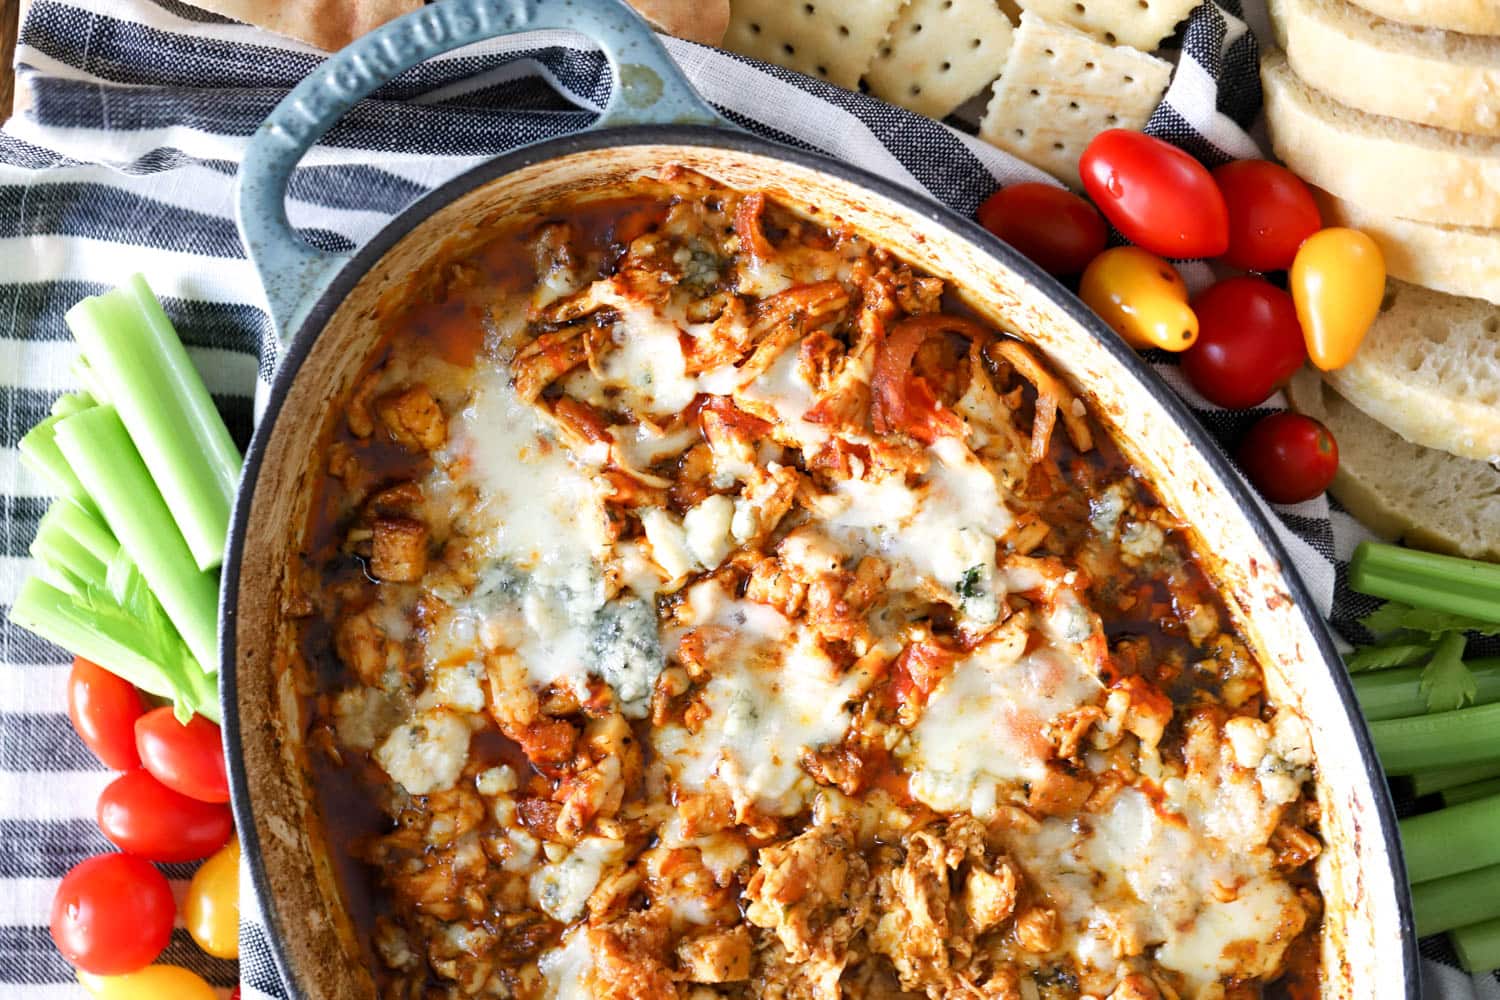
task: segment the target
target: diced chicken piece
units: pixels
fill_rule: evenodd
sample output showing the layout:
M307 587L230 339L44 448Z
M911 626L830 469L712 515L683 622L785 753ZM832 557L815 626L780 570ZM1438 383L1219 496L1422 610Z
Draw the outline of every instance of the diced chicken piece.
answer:
M377 518L373 527L373 546L370 561L370 573L382 581L409 583L419 581L427 570L429 530L425 524L414 519L402 517Z
M727 929L714 930L685 939L678 945L677 954L687 980L696 983L722 983L742 981L748 979L751 967L751 937L747 926L740 924Z
M904 989L920 992L929 986L945 989L952 977L949 950L956 941L949 922L950 875L968 855L965 845L947 842L936 832L923 829L907 839L905 861L881 876L879 894L880 919L868 938L872 949L890 958Z
M1159 991L1147 976L1137 973L1133 973L1126 976L1108 996L1107 1000L1160 1000L1161 995Z
M1032 906L1017 916L1015 922L1015 934L1017 943L1025 950L1033 953L1044 954L1052 951L1057 948L1061 940L1061 925L1057 912L1049 907Z
M756 926L772 930L792 961L807 963L819 995L837 997L837 981L848 959L848 943L864 927L871 914L873 895L868 865L848 829L837 824L815 827L787 841L761 850L757 869L745 889L746 919Z
M1034 812L1050 816L1065 816L1077 812L1093 791L1093 785L1090 781L1074 777L1054 767L1047 770L1045 774L1031 783L1027 805Z
M447 439L447 426L444 414L429 389L423 385L417 385L381 398L377 403L377 413L393 439L399 444L414 451L430 452L442 447Z
M961 904L976 934L982 934L998 926L1012 915L1017 895L1017 881L1015 873L1009 864L1001 862L993 873L978 867L972 867L966 877L961 898Z
M372 619L371 615L363 612L346 616L339 622L335 636L335 650L342 663L357 676L364 685L379 688L388 664L388 640L384 632Z

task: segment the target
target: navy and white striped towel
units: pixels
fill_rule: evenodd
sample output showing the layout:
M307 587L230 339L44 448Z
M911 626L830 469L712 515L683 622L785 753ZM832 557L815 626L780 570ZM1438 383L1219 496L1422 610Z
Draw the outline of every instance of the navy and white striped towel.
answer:
M71 304L140 270L162 298L239 440L249 436L256 384L268 380L275 354L256 279L240 248L232 219L232 179L248 135L287 90L320 62L320 52L170 0L33 0L22 25L17 60L20 112L0 131L0 622L28 566L26 548L49 498L17 462L16 442L60 393L75 388L68 373L75 352L61 316ZM462 49L409 72L357 108L306 158L291 187L289 214L311 241L331 249L356 247L413 198L468 167L519 145L582 128L607 96L608 80L599 53L569 33L540 33ZM59 650L0 623L0 1000L81 997L45 930L55 882L74 862L109 848L93 823L94 802L109 776L72 735L64 710L65 657ZM672 53L705 97L745 127L790 144L823 151L917 189L967 215L999 184L1040 177L1034 169L955 130L863 96L694 44L669 41ZM1260 104L1255 39L1241 19L1238 0L1200 7L1173 46L1179 69L1149 128L1211 162L1258 154L1247 132ZM1362 532L1349 516L1321 500L1278 511L1294 561L1323 610L1345 631L1364 606L1342 588L1344 563ZM241 971L247 1000L284 996L251 898L244 898ZM163 960L186 965L226 988L237 979L234 964L204 958L179 928ZM1256 414L1214 410L1163 365L1163 372L1224 441L1230 441ZM1468 978L1430 962L1445 997L1474 996ZM1484 997L1500 997L1492 979L1479 988ZM187 871L167 869L180 889Z

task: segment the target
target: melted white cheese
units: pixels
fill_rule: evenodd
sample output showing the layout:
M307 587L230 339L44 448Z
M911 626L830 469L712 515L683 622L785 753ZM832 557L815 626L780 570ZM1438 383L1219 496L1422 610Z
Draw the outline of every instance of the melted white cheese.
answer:
M1268 852L1240 852L1208 836L1193 823L1158 811L1144 792L1130 787L1117 793L1106 812L1090 815L1082 824L1060 819L1045 819L1035 830L1012 833L1011 850L1062 919L1065 949L1086 967L1108 972L1118 960L1156 948L1157 962L1184 975L1195 988L1212 994L1211 984L1228 974L1251 978L1273 972L1289 939L1286 922L1300 907L1293 891L1272 869ZM1234 897L1221 901L1216 893Z
M654 731L655 746L679 787L702 792L712 781L723 785L738 806L753 805L767 813L786 816L800 810L816 787L798 763L803 751L842 739L852 716L845 704L857 694L857 677L841 677L809 633L793 626L771 607L732 598L714 582L705 582L691 589L688 606L692 626L719 626L724 630L711 647L711 676L700 695L710 714L696 734L680 726L667 726Z
M476 659L479 646L515 654L534 686L562 684L582 693L589 675L601 676L614 688L626 712L639 717L647 708L651 686L661 664L654 614L642 604L653 595L606 602L604 564L610 557L602 480L554 441L533 410L516 396L505 369L491 369L477 375L472 398L455 423L446 475L452 484L474 487L479 497L478 511L469 527L478 551L493 561L471 594L451 599L452 611L429 638L427 652L430 663ZM437 692L435 698L458 696L465 707L473 700L474 684L459 690Z
M375 752L375 759L391 778L412 795L424 795L453 788L467 759L471 731L466 721L450 712L435 709L396 727Z
M621 859L625 851L625 842L599 837L588 837L581 841L567 854L559 860L542 866L532 876L529 883L530 897L541 910L562 923L570 923L582 916L588 900L608 867Z
M815 452L829 437L828 429L805 420L805 415L817 400L813 388L802 375L798 359L798 345L793 344L782 351L765 371L740 389L736 395L740 398L770 407L776 413L780 429L808 454Z
M959 662L932 694L903 754L913 796L942 812L969 811L982 818L995 811L998 784L1033 780L1042 774L1053 749L1041 730L1057 714L1095 701L1104 688L1096 676L1055 648L1044 647L1017 660L1006 642L992 641L980 644L969 657Z
M566 934L561 945L543 953L538 961L538 968L545 980L548 1000L593 1000L595 994L591 986L595 965L587 927L578 927Z
M963 590L984 598L982 620L993 621L998 608L994 577L997 538L1008 530L1014 518L1002 502L995 476L956 438L941 438L930 447L930 469L916 487L908 487L899 476L875 480L851 479L837 484L837 494L844 506L829 517L833 533L850 545L866 546L892 563L891 588L899 590L913 590L921 580L929 580L941 590L958 596ZM966 579L980 588L964 587Z

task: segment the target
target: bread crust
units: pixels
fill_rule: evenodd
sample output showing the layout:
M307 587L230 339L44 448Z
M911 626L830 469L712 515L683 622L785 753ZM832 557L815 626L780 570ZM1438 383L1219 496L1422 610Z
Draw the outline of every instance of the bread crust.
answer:
M1266 117L1273 148L1280 159L1300 177L1335 194L1384 214L1443 224L1500 227L1500 138L1474 136L1371 114L1337 102L1305 85L1293 72L1280 52L1268 52L1262 62Z
M1319 189L1314 190L1324 224L1361 229L1375 240L1383 253L1388 274L1397 279L1454 295L1481 299L1500 304L1500 230L1438 225L1389 216L1339 198Z
M729 22L730 13L729 0L629 0L630 4L657 30L673 36L709 45L719 45L722 41Z
M1286 391L1293 408L1326 424L1340 444L1341 464L1329 492L1361 523L1379 536L1429 550L1483 559L1500 559L1500 471L1485 463L1464 459L1412 444L1341 398L1310 369L1303 369L1290 382Z
M1393 280L1388 283L1386 302L1352 362L1325 375L1325 379L1346 399L1411 442L1489 463L1500 459L1500 310L1490 303L1448 295Z
M1477 135L1500 135L1500 39L1474 37L1444 30L1416 28L1379 18L1344 0L1279 0L1271 8L1289 65L1304 82L1343 103L1367 112Z
M1480 35L1500 35L1500 8L1490 0L1355 0L1358 5L1384 18L1418 26L1427 26Z

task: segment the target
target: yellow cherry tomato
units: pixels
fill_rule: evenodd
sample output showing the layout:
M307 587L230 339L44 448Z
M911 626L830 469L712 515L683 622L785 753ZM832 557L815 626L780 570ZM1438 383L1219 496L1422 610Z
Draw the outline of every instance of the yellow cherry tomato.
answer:
M236 837L202 864L192 878L182 905L183 920L190 934L202 950L215 957L233 959L238 957L238 931L239 913L238 886L239 843Z
M1198 336L1198 320L1188 303L1188 292L1182 279L1169 262L1147 251L1132 246L1109 249L1095 257L1082 274L1079 293L1082 299L1135 349L1151 347L1177 352L1190 348Z
M132 973L115 976L99 976L78 970L77 979L95 1000L162 1000L167 997L176 1000L217 1000L217 995L211 986L199 976L185 968L169 965L152 965Z
M1324 371L1340 368L1351 361L1379 311L1385 288L1385 263L1378 245L1366 234L1349 228L1329 227L1312 234L1299 246L1289 274L1289 285L1310 358L1315 366Z

